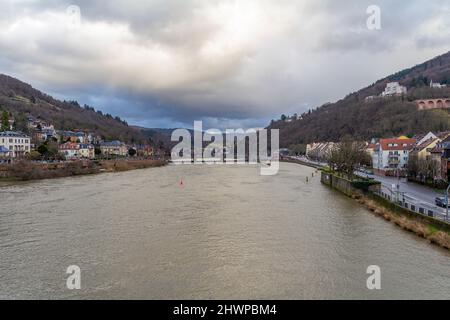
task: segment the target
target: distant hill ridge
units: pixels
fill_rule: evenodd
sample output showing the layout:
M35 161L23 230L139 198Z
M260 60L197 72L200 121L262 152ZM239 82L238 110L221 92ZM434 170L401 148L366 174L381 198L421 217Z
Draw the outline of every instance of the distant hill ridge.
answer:
M141 131L128 125L125 121L117 117L97 111L92 107L86 105L82 107L75 101L62 101L55 99L49 95L35 89L30 85L12 77L0 73L0 109L6 110L13 115L16 121L18 128L26 131L26 116L31 115L42 119L54 125L56 129L67 130L73 130L75 129L89 131L99 135L108 140L118 139L127 142L144 142L146 138Z
M280 143L284 148L307 143L323 141L338 141L345 136L351 136L356 139L362 139L367 140L373 137L390 137L402 135L412 136L417 133L424 133L430 131L444 131L450 129L450 110L435 110L419 111L414 101L418 99L435 98L450 98L450 52L449 52L416 66L396 73L384 78L369 86L351 94L336 102L324 105L301 115L301 119L288 122L280 120L271 122L269 128L280 128ZM364 101L366 97L379 95L384 89L388 82L397 82L408 88L407 96L378 99L368 102ZM443 84L449 84L446 88L436 89L429 86L431 80Z

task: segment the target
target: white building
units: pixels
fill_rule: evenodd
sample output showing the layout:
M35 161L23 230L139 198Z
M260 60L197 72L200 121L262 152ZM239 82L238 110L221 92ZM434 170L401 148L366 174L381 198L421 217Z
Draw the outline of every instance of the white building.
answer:
M379 143L375 147L372 157L373 167L375 174L383 175L387 175L389 171L393 172L392 171L396 172L398 170L402 171L406 170L409 158L409 153L413 148L417 140L408 138L401 136L403 137L388 139L380 139Z
M389 82L391 83L387 83L385 90L382 92L381 96L385 97L388 96L393 96L405 94L407 93L407 89L405 86L401 86L398 82Z
M30 137L20 132L10 131L6 131L4 132L0 132L0 145L5 149L10 150L6 156L12 158L16 158L25 156L26 154L30 152Z
M430 82L430 88L442 88L446 87L446 85L438 83L433 83L432 79Z

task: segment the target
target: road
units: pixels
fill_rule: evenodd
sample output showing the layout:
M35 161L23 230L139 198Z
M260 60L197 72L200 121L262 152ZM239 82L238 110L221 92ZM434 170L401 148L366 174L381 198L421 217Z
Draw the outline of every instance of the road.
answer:
M400 186L399 190L400 194L405 196L409 201L422 205L428 209L432 209L434 212L439 213L441 217L445 216L446 212L445 208L437 207L435 204L435 198L444 196L444 194L436 192L435 190L429 187L420 185L412 182L408 182L406 178L402 178L399 180L398 178L392 177L381 176L369 174L362 172L355 172L362 177L372 178L376 180L381 182L384 190L387 194L389 189L390 190L397 193L396 185L399 184ZM313 161L304 157L297 157L305 162L313 163L324 166L327 164Z

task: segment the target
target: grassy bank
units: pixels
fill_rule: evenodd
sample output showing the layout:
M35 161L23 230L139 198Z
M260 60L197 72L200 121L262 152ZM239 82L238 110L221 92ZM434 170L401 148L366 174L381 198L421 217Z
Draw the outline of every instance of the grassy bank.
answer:
M352 198L356 200L376 215L383 218L388 221L409 232L411 232L433 243L450 250L450 225L444 222L433 221L433 220L407 211L407 210L400 208L392 208L393 205L385 200L375 196L359 195L354 195Z
M354 199L364 206L372 212L377 215L407 231L414 233L419 236L426 239L430 242L450 250L450 224L440 220L435 219L431 217L410 211L387 200L377 195L377 189L379 193L379 183L372 181L352 181L333 172L322 170L321 177L321 182L346 195Z
M168 163L164 160L140 160L119 159L115 160L101 160L97 161L89 160L85 160L46 164L27 161L20 161L13 164L3 165L0 166L0 181L22 181L57 178L64 177L102 173L103 172L116 172L140 169L163 166Z

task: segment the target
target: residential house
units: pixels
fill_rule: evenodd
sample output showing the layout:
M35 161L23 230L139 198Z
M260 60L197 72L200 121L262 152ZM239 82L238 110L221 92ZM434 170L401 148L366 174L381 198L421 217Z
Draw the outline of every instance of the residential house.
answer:
M416 143L412 150L411 149L409 157L414 157L416 160L421 161L431 160L431 150L435 148L438 143L442 140L438 138L431 138L423 142L422 140Z
M440 154L441 166L440 178L445 181L450 182L450 137L448 137L435 146L435 150L432 150L433 158L437 162Z
M113 140L115 141L105 141L100 143L100 149L102 154L104 155L125 156L128 154L128 149L125 143L117 140Z
M86 159L94 159L95 157L95 150L93 145L89 144L84 144L76 143L69 141L65 143L64 143L59 146L59 153L64 155L67 159L81 158Z
M5 149L9 150L5 157L15 158L19 158L24 156L31 151L30 142L30 137L21 132L13 131L5 131L0 133L0 146L3 150Z
M372 159L374 173L378 175L387 175L404 174L407 168L409 157L409 153L413 148L417 140L401 136L400 138L380 139L379 143L376 145Z
M420 145L426 141L431 139L435 139L438 138L438 135L437 135L432 132L428 132L427 134L418 134L412 137L414 139L417 141L416 144L416 145Z
M79 145L79 144L69 141L65 143L64 143L59 146L59 153L65 156L67 160L68 159L78 158L76 157L78 157Z
M70 131L59 131L58 130L57 135L58 140L63 141L69 141L75 143L88 143L88 139L86 134L84 132L76 131L78 132Z
M440 142L432 149L430 150L431 158L431 159L434 164L438 169L436 173L435 180L446 180L447 173L446 175L446 173L447 169L445 168L447 164L446 165L446 161L444 161L443 154L442 142Z
M308 144L306 148L306 156L311 159L319 161L326 161L327 158L330 151L334 148L335 148L335 143L333 142L324 142L320 143L316 143Z
M431 138L421 143L417 143L409 153L409 174L412 179L418 180L424 182L433 180L434 181L439 180L441 169L441 161L434 161L432 151L436 153L435 149L442 139L436 138Z
M91 159L95 159L95 149L93 145L91 144L79 144L79 152L78 156L81 158Z
M153 148L149 145L136 145L135 148L137 152L137 155L143 157L148 157L152 156L154 152Z

